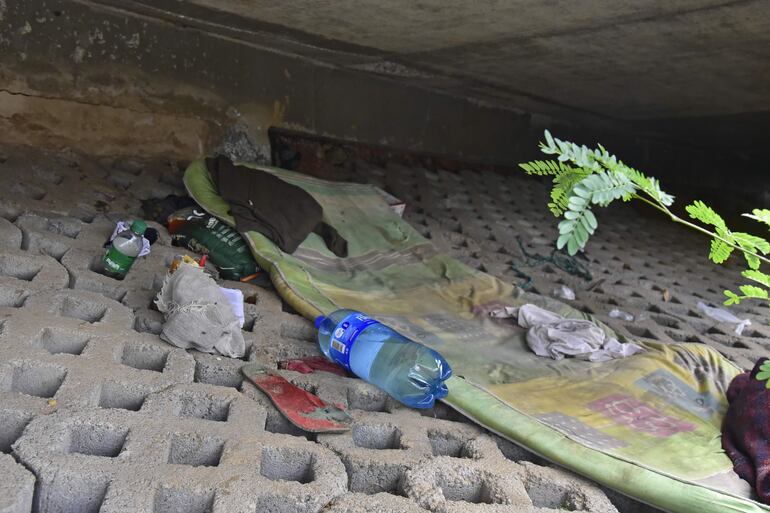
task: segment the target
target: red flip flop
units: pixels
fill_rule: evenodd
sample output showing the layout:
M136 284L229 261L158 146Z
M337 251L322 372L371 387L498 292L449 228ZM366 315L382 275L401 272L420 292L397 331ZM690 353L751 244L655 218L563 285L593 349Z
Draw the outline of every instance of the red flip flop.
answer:
M334 405L328 404L315 395L293 384L270 369L258 363L250 363L241 367L242 374L268 396L279 411L294 425L300 429L313 433L338 433L348 431L353 420L346 411Z

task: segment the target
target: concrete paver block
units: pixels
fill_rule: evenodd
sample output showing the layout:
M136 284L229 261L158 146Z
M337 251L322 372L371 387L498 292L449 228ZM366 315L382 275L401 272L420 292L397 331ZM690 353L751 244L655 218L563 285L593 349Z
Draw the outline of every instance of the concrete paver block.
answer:
M31 255L23 251L9 249L4 251L0 247L0 284L10 286L17 286L33 290L48 290L59 289L67 287L69 282L69 277L66 270L52 257L40 255Z
M0 217L0 238L3 242L3 246L8 249L20 249L22 242L22 232L7 219Z
M525 487L534 504L539 507L572 511L589 511L597 513L615 513L617 509L597 486L586 480L558 468L546 467L529 462L520 462L525 471L522 479Z
M428 511L409 499L388 493L378 493L369 495L358 493L351 493L334 500L330 503L324 511L326 513L391 513L395 512L404 513L428 513Z
M55 416L43 416L32 421L13 448L23 463L35 472L39 481L35 502L36 512L98 511L105 512L158 510L167 511L211 511L215 512L254 511L316 512L345 490L345 472L339 460L323 447L300 438L267 433L259 429L257 405L239 406L230 393L215 394L205 389L199 392L191 389L175 389L171 395L149 401L140 412L112 409L60 413ZM197 393L210 400L203 408L189 396Z
M0 513L30 513L32 508L35 479L34 475L22 466L17 463L12 457L6 454L0 454L0 475L4 477L0 482Z

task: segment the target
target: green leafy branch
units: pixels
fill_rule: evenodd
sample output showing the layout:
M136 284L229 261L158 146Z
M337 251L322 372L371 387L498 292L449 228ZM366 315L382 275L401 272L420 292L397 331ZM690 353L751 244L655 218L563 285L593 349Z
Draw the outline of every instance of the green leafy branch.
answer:
M673 221L707 235L711 239L709 257L716 264L725 263L736 250L742 253L749 267L741 275L760 285L748 284L739 287L740 294L725 290L726 304L736 304L745 299L768 299L770 295L770 276L759 270L761 263L770 263L766 256L770 251L770 242L755 235L730 230L721 216L702 201L695 201L685 208L690 218L701 225L680 217L670 210L675 198L661 189L659 181L625 164L599 144L596 149L555 138L546 129L545 140L538 145L544 154L554 156L556 160L537 160L519 165L527 174L552 177L553 185L548 206L554 216L564 218L558 225L559 235L556 244L558 249L566 248L571 256L582 250L598 227L598 222L592 210L593 206L605 207L617 200L639 200L660 211ZM770 226L770 209L754 209L747 217Z

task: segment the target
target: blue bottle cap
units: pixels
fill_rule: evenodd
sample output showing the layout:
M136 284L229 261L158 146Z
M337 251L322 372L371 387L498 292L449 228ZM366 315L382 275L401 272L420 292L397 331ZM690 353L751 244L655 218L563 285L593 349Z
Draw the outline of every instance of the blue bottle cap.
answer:
M317 329L319 328L321 324L326 318L326 317L322 315L320 316L319 316L315 319L314 324L315 328Z

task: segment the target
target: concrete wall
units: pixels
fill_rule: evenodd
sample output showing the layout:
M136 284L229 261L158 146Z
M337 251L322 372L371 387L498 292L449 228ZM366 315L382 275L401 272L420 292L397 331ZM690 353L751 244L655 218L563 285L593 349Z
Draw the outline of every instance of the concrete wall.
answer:
M73 147L97 154L132 153L138 151L149 154L190 157L205 151L232 125L244 125L250 139L267 155L267 128L274 126L416 150L453 153L481 159L495 154L508 159L512 153L504 151L528 125L529 116L475 104L463 99L372 76L363 72L340 69L306 58L266 49L245 41L109 7L63 0L16 2L4 6L0 20L0 137L3 141Z
M467 83L466 94L446 86L448 78L426 74L367 55L367 48L307 38L281 28L250 25L251 21L235 18L214 19L214 11L193 11L173 14L130 0L79 1L73 0L41 0L14 2L0 0L0 142L75 148L93 154L140 154L188 159L210 151L224 138L240 140L253 158L269 158L267 129L274 126L342 139L495 164L511 165L536 155L536 143L546 126L559 136L591 144L599 140L625 160L683 190L696 183L702 190L725 196L724 169L738 169L748 177L763 170L749 155L742 158L727 148L716 148L708 138L693 142L686 124L623 121L543 101L521 101L517 109L474 92L474 83ZM754 205L762 195L752 188ZM746 196L737 192L730 197L737 201Z

